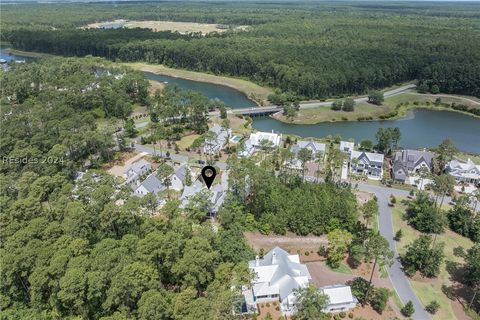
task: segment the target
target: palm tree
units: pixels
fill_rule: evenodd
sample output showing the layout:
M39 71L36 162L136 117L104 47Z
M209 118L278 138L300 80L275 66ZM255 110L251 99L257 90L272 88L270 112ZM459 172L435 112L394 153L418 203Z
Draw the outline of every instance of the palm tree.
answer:
M313 158L313 154L311 150L306 148L301 148L297 155L299 161L300 159L302 170L302 178L304 181L305 177L305 167L307 162L312 160Z

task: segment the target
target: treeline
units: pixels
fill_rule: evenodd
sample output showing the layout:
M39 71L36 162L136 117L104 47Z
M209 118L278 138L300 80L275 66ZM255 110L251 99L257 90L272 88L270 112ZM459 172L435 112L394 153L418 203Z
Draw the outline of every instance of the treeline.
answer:
M304 183L298 173L290 174L285 172L279 177L275 177L271 171L259 168L248 160L242 159L232 159L230 164L232 168L232 173L229 177L229 183L233 189L233 193L242 207L238 216L230 217L233 212L220 215L222 220L239 219L242 224L247 224L246 229L251 228L266 233L284 234L288 231L301 235L313 234L318 235L325 234L336 229L342 229L352 232L355 228L358 217L355 197L348 187L342 187L331 183L323 184Z
M373 88L382 88L415 79L438 86L441 92L480 95L480 31L475 19L460 18L440 19L424 11L420 20L417 15L405 13L400 17L393 12L371 13L342 6L340 11L323 11L321 6L300 7L297 11L290 8L269 8L263 24L252 26L245 32L230 32L199 37L165 33L158 34L144 30L83 30L64 27L59 30L27 31L23 25L15 24L2 33L2 37L11 41L15 48L67 55L97 55L124 61L143 61L199 71L242 77L292 93L302 98L323 98L348 94L364 93ZM226 7L219 6L214 12L224 11L226 17L234 17L239 13ZM235 9L248 17L250 7ZM281 18L277 21L270 18L274 9ZM199 19L206 16L204 7L198 13ZM67 17L74 20L67 8L62 6ZM35 7L24 7L25 15Z

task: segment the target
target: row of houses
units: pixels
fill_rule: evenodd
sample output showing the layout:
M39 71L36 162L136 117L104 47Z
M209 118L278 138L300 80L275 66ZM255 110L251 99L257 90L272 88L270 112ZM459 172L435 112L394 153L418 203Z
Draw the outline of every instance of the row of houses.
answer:
M243 288L244 305L242 309L244 313L252 313L257 312L257 305L261 303L275 301L279 302L282 315L286 316L290 316L295 314L297 310L297 290L309 286L312 278L306 265L300 263L300 259L298 254L292 255L281 248L276 247L271 250L262 258L257 256L255 260L249 261L249 268L252 272L254 276L250 287ZM328 297L328 303L323 312L340 312L349 310L356 307L358 301L353 295L349 286L342 284L335 284L317 288L320 292Z
M167 189L163 182L157 177L156 173L153 169L151 163L144 159L140 159L129 166L125 169L123 175L126 184L130 186L133 196L143 197L150 193L156 195L159 201L162 202L160 194ZM169 188L183 193L179 199L181 203L180 207L185 208L188 204L191 198L203 190L207 190L204 184L194 176L192 176L191 170L186 163L174 167L174 171L169 178L170 183ZM207 216L215 216L223 202L227 191L226 179L221 179L226 183L213 185L209 191L211 206ZM192 185L187 185L187 180L193 181ZM190 175L189 179L186 175Z

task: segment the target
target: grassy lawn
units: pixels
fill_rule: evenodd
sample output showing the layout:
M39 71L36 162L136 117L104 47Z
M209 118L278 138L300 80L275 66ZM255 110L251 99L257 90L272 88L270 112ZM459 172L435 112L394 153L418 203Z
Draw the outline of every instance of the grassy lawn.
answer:
M181 140L176 142L180 150L184 150L189 147L190 147L194 140L201 136L197 134L190 134L192 135L183 136Z
M305 109L301 109L293 121L287 119L282 115L277 117L278 120L289 123L308 124L313 124L323 122L348 121L358 121L358 118L372 118L369 120L379 120L380 116L384 116L394 111L398 111L398 115L387 120L392 120L402 118L406 116L410 110L417 108L424 108L438 110L446 110L456 112L460 112L474 117L474 115L442 106L437 106L433 104L438 97L442 98L442 103L450 104L454 102L458 104L463 104L471 107L480 108L480 103L477 98L451 95L442 95L422 94L412 91L408 91L398 95L386 98L383 106L377 106L366 103L360 103L355 106L355 111L351 112L339 111L332 111L329 106ZM396 106L401 103L405 104L397 109Z
M346 264L342 262L341 262L338 268L331 268L327 263L326 265L329 269L335 272L346 274L353 275L353 272L351 268Z
M261 105L267 103L267 96L273 92L271 88L263 87L246 80L236 78L219 76L211 74L191 71L180 69L170 68L163 65L155 65L137 62L139 63L124 63L122 64L141 71L145 71L176 77L197 81L211 83L228 86L244 93L250 98L256 101Z
M446 263L444 262L440 268L440 273L437 279L423 279L409 280L412 287L415 293L424 306L433 300L437 300L441 306L439 310L433 317L433 319L457 319L454 313L449 299L444 294L441 289L443 284L449 286L451 285L450 275L446 269ZM393 223L395 232L402 228L403 235L402 240L396 243L397 249L400 255L406 253L406 246L419 237L420 233L408 225L402 218L406 208L402 204L398 204L392 210ZM458 257L453 254L454 248L460 246L467 250L472 246L472 241L447 229L443 234L437 236L437 243L441 242L445 243L445 261L452 261L460 263L464 262L462 257Z

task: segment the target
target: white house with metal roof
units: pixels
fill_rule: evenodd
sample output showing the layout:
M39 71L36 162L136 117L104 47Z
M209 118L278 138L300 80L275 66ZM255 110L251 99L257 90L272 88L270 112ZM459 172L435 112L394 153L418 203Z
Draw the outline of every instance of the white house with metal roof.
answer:
M306 266L300 263L299 255L291 255L286 251L278 247L271 249L261 260L258 256L255 260L249 261L249 268L254 274L254 278L250 287L243 292L248 310L256 310L257 303L268 301L280 301L281 312L285 315L293 315L296 311L296 299L295 290L301 288L307 287L311 278L310 274Z
M471 159L465 161L454 159L447 164L446 169L447 172L454 177L457 182L470 183L476 185L480 185L480 165L475 164Z
M382 154L373 153L361 151L352 150L350 160L350 171L354 173L358 173L365 174L370 179L376 180L380 180L383 176L383 167L384 155Z
M278 148L282 141L282 134L277 134L272 131L271 133L267 132L256 132L251 134L248 140L245 141L243 148L239 153L240 156L246 157L250 157L256 150L260 150L264 145L270 148Z
M351 287L346 285L341 284L332 285L326 286L319 288L320 292L328 296L328 304L324 311L324 312L329 313L340 312L349 310L355 308L358 302L357 298L353 296L351 291Z
M136 185L132 185L132 189L134 190L134 195L139 197L143 197L149 193L152 193L156 195L160 192L164 190L166 190L166 188L162 183L156 176L155 173L151 173L141 184L138 180Z
M326 145L323 143L319 143L312 140L307 141L305 140L300 140L294 145L290 148L290 150L294 155L294 159L291 160L290 163L293 167L300 168L301 166L301 162L298 158L298 154L301 149L306 149L311 151L312 152L313 160L317 158L324 157L326 149Z

